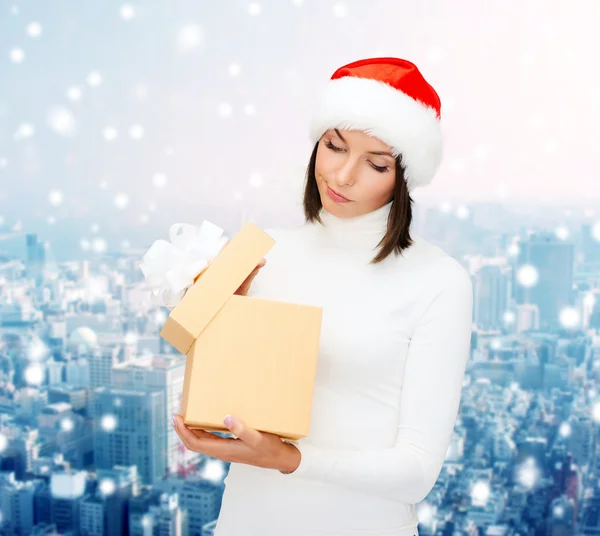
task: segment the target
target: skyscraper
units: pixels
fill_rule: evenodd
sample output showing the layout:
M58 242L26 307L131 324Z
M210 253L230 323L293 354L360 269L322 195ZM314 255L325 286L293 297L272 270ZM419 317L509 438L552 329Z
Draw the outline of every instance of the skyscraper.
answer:
M42 277L45 264L45 248L43 243L38 240L37 234L31 233L26 234L26 271L28 276L37 280Z
M521 243L517 267L517 280L519 269L525 265L532 265L537 273L537 281L529 286L516 283L515 288L515 297L518 304L532 304L537 305L539 312L540 329L552 329L560 327L560 316L562 309L572 304L572 293L574 269L574 243L558 239L555 234L547 232L533 234L530 238Z
M95 389L93 409L96 425L94 440L95 461L98 468L111 469L118 465L128 466L136 464L142 483L152 485L163 477L167 461L167 454L164 448L168 424L163 416L166 402L164 390L152 389L99 387Z

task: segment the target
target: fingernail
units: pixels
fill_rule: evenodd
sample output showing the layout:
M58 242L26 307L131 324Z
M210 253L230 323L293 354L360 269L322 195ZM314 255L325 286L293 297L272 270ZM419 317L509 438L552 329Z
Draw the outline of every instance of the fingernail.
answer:
M223 421L226 426L231 429L234 426L235 422L235 418L228 414L224 417Z

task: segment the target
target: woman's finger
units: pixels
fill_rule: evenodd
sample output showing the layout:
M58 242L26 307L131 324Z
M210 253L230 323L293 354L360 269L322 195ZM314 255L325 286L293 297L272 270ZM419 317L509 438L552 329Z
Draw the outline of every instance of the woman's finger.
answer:
M173 421L176 431L188 449L192 445L197 437L191 429L187 428L184 423L181 415L175 414L173 417Z
M224 422L230 431L249 446L255 449L259 448L263 442L263 436L260 431L250 427L240 419L230 415L228 415L224 418Z
M236 440L220 437L203 430L190 429L184 424L181 416L176 414L174 417L175 429L185 446L190 450L204 454L227 462L234 461L235 457L236 449L239 448L239 444Z
M257 275L260 270L266 263L266 259L264 257L244 281L240 286L236 294L243 295L247 295L247 294L254 279Z
M204 439L209 441L211 440L215 440L224 439L208 431L200 429L190 429L192 428L188 429L197 437L200 439Z

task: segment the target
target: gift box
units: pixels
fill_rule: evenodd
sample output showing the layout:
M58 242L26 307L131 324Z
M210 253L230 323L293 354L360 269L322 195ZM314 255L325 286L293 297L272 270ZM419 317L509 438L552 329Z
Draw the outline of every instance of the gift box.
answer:
M187 357L180 412L187 427L219 432L229 432L222 420L227 413L235 415L255 429L276 434L285 439L295 440L308 435L321 327L322 307L236 295L236 291L275 243L273 239L253 223L249 221L202 271L167 318L160 335Z

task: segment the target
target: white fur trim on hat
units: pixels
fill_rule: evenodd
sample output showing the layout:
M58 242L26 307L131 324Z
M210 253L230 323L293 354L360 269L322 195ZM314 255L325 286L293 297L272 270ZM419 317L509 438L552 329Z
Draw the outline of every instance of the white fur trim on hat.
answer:
M405 178L409 190L430 183L441 163L443 150L443 139L440 122L434 109L412 98L387 83L372 79L347 76L329 81L318 100L310 122L310 137L313 143L317 142L326 130L335 128L351 130L360 130L378 138L392 148L394 156L401 155L401 162L405 170Z

